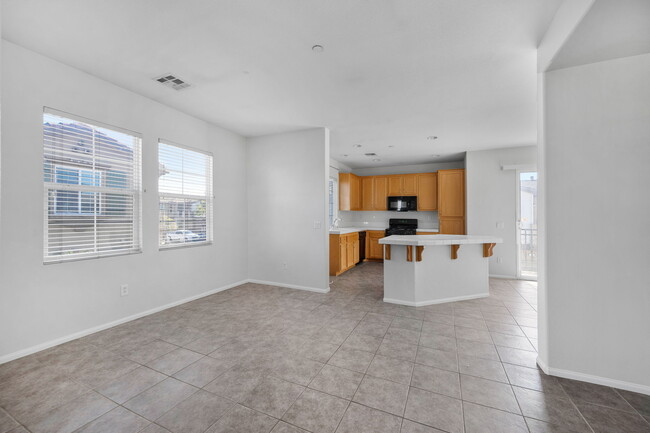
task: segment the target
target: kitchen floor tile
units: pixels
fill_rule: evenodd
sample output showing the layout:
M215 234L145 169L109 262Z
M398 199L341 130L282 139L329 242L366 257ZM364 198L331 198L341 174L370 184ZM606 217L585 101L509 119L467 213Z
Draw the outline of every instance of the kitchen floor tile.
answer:
M363 374L342 368L329 365L325 365L319 373L311 382L308 387L314 389L336 396L346 399L351 400L363 378Z
M531 418L562 426L567 429L574 432L582 432L589 433L590 429L583 418L568 397L564 397L540 392L524 388L514 387L514 391L523 415L527 418Z
M510 412L517 414L521 414L517 400L510 385L476 377L464 375L460 375L460 379L462 395L463 400L482 405Z
M354 402L390 413L402 417L408 394L409 386L390 381L369 376L365 376L353 398Z
M461 373L482 378L501 382L508 383L508 378L505 373L503 365L499 362L463 355L459 355L459 369Z
M259 412L237 404L229 412L224 415L205 432L208 433L269 433L273 428L277 424L278 420Z
M202 390L199 390L188 398L177 405L172 409L156 420L156 423L166 428L173 433L203 433L224 414L234 406L233 402L227 399Z
M336 433L399 433L402 419L396 416L352 402L345 413Z
M143 366L138 368L99 388L97 391L119 404L121 404L133 397L150 388L166 378L163 374Z
M179 403L187 398L198 390L197 388L172 378L168 378L129 400L123 404L124 407L152 421L154 421Z
M410 420L451 433L463 433L463 417L461 400L455 399L426 391L411 387L409 391L407 404L404 417Z
M146 363L146 366L167 375L172 375L202 358L204 355L182 348L178 348L156 359Z
M296 384L272 377L265 377L260 383L249 395L242 403L245 406L264 413L279 419L301 394L305 388Z
M422 365L415 365L410 386L456 398L461 398L461 391L459 377L458 373Z
M27 423L26 427L34 433L48 433L71 432L96 419L118 406L115 403L95 392L90 392L45 414L40 420Z
M585 418L595 433L627 433L631 432L638 433L650 433L650 424L642 417L637 413L632 413L592 404L582 403L576 403L578 409Z
M349 401L314 390L306 389L287 411L281 419L289 423L315 433L334 433L349 404Z
M465 433L529 433L525 420L522 416L475 404L468 402L463 402L463 408L465 423Z
M355 371L362 373L364 374L374 357L374 354L360 350L340 348L329 360L328 364Z
M427 348L423 346L419 346L417 350L417 355L415 361L417 363L446 370L458 372L458 361L456 352L443 351L441 350Z
M125 433L135 433L140 432L151 423L149 421L122 407L117 407L103 415L74 432L77 433L112 433L116 432Z
M387 357L380 355L376 355L367 369L366 374L372 376L408 385L411 380L411 375L413 371L414 364L411 362L394 358Z

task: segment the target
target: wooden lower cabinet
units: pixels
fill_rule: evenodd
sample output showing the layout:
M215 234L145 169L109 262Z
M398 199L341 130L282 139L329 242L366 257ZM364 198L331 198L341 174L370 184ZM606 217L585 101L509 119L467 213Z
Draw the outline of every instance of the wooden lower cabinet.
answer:
M436 232L419 232L418 230L417 235L437 235L440 233Z
M354 267L359 260L359 233L350 233L348 234L330 234L330 275L337 276L353 267Z
M379 239L385 237L385 232L372 230L366 232L366 260L383 260L383 245L379 244Z

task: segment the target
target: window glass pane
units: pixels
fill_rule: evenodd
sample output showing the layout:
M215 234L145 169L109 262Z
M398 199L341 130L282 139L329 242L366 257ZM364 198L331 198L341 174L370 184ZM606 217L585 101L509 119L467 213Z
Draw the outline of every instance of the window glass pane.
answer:
M45 262L51 262L140 251L140 151L141 141L138 136L94 124L90 121L82 121L47 111L43 115L44 141L43 161L47 217L44 258Z
M159 222L159 242L162 247L171 247L186 244L193 244L211 241L210 227L212 199L211 195L212 177L212 157L204 153L165 143L159 142L159 200L160 205Z

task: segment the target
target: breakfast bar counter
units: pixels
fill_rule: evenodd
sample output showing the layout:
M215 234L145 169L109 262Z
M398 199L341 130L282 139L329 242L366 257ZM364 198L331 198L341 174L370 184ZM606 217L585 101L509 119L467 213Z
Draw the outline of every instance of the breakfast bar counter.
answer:
M485 297L489 296L489 281L488 258L492 255L495 244L502 243L502 239L491 236L463 235L418 235L398 236L394 235L380 239L378 243L384 245L384 302L413 306L420 306Z

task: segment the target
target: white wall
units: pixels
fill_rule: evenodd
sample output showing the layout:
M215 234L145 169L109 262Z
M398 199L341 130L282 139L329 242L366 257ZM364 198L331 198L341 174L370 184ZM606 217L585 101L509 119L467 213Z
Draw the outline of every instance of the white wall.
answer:
M329 291L328 263L329 259L327 185L329 174L329 130L322 128L258 137L249 139L247 147L248 193L248 237L249 276L252 280L318 291ZM315 221L320 221L320 228L314 228Z
M2 200L0 262L0 361L10 354L38 345L237 282L247 278L247 242L246 209L245 142L243 138L3 40L2 85ZM143 248L141 254L57 264L43 265L43 246L42 121L43 105L139 132L143 135ZM214 245L166 251L158 251L157 142L159 137L212 152L214 156L215 226ZM121 283L129 283L130 296L120 298L119 289Z
M537 149L535 145L526 147L508 148L466 153L467 233L475 235L493 235L503 238L504 243L496 246L494 250L494 254L489 260L490 275L516 277L517 271L516 214L517 194L517 171L513 169L509 170L501 170L502 165L527 165L535 168L537 156ZM503 223L503 228L497 228L497 222ZM497 263L499 257L502 263Z
M548 324L548 367L551 373L650 393L650 286L648 279L650 224L650 86L650 54L646 54L546 73L546 117L545 140L547 251L547 310L541 318Z

